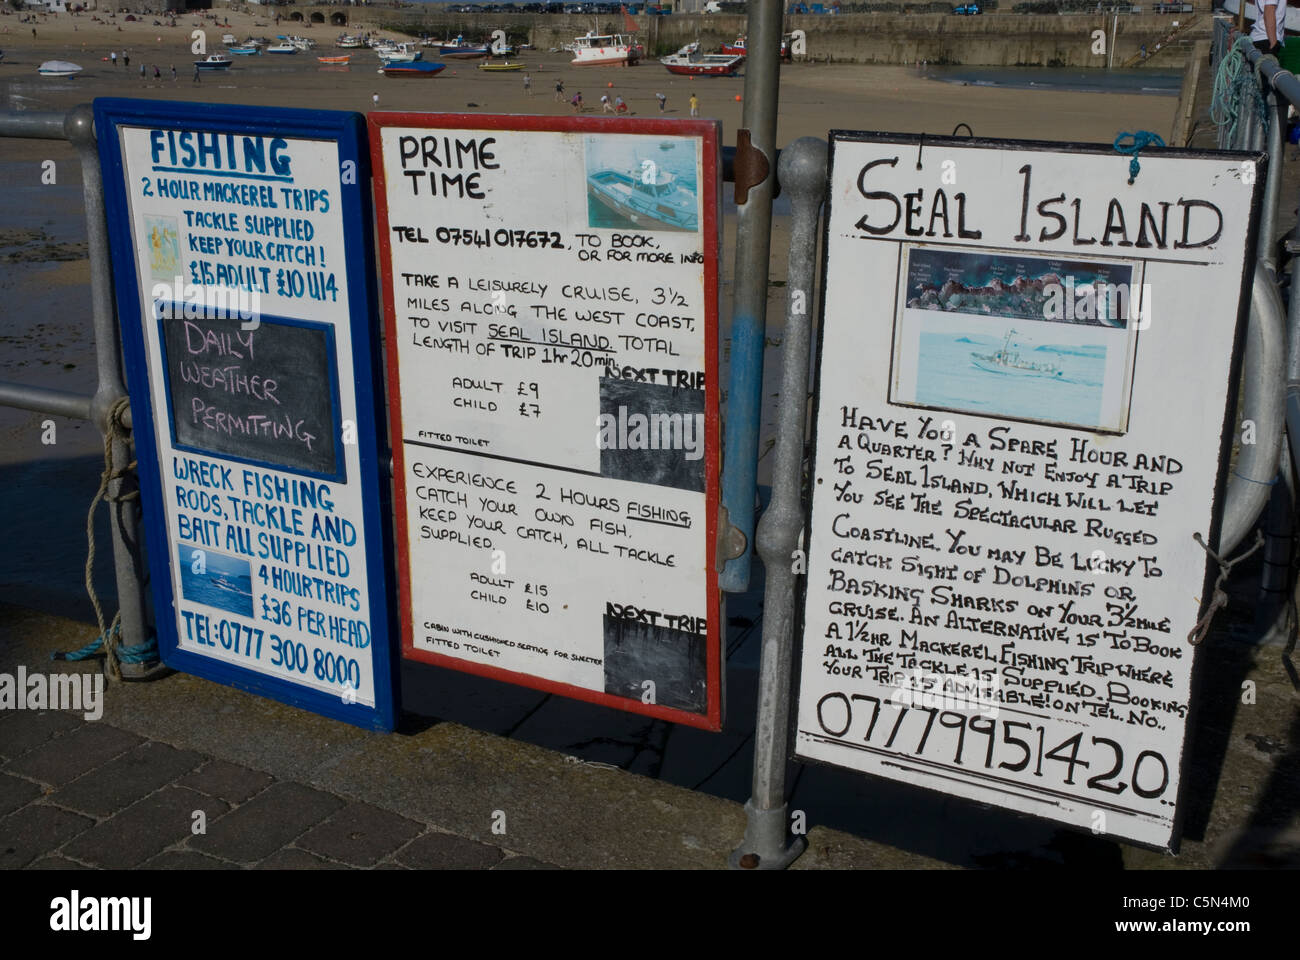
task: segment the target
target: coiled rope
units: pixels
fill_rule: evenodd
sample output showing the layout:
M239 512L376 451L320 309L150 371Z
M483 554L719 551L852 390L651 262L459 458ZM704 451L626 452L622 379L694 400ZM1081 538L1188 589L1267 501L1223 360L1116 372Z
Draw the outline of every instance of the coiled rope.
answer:
M1244 52L1250 45L1249 37L1239 37L1222 60L1215 74L1210 114L1212 122L1221 127L1227 126L1228 145L1235 144L1239 122L1253 110L1262 124L1267 122L1267 106L1257 74L1250 69Z
M159 659L156 638L153 634L140 644L124 646L120 644L120 609L106 627L102 605L92 582L96 547L94 527L95 511L101 502L125 502L138 499L139 489L111 497L108 492L110 485L131 475L137 465L134 460L118 468L114 461L115 442L120 441L125 445L127 439L120 419L129 407L129 398L121 397L109 409L104 438L104 466L99 487L89 507L86 526L88 549L85 571L85 585L95 613L99 634L92 642L75 651L54 653L51 659L76 661L86 659L102 651L105 656L105 671L111 679L121 680L120 663L154 663Z

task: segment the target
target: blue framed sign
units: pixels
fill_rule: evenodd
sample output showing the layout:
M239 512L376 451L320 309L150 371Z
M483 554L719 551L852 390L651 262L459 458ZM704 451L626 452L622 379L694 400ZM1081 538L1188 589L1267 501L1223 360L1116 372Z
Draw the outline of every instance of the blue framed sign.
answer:
M362 116L345 112L97 99L95 109L118 307L132 411L159 645L168 666L367 728L391 731L396 721L396 683L389 581L392 554L388 502L378 442L384 430L373 261L368 164Z

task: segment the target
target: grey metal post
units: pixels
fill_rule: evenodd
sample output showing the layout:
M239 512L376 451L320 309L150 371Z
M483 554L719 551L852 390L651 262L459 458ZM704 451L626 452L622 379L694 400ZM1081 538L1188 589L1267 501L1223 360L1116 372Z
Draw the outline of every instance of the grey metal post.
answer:
M745 805L747 825L742 844L730 855L733 868L783 869L803 852L807 843L802 836L790 838L785 797L791 670L793 647L795 576L793 565L803 523L803 466L808 405L811 316L815 278L818 221L825 190L828 147L823 140L802 137L782 151L779 167L781 185L792 197L792 224L789 252L786 320L771 500L758 525L757 548L765 564L766 577L752 793Z
M1220 555L1227 555L1246 537L1267 502L1277 473L1281 437L1285 426L1284 374L1286 363L1284 311L1280 295L1269 271L1258 265L1253 278L1251 308L1242 378L1242 421L1254 422L1255 443L1242 443L1236 467L1229 478L1220 541Z
M730 524L744 536L744 551L728 561L719 576L719 586L726 592L744 592L749 582L760 421L773 184L777 113L782 9L780 0L752 0L749 7L742 129L738 131L735 163L737 223L730 366L722 482L723 498Z
M107 435L111 428L110 409L126 394L122 373L119 330L115 313L112 274L102 181L91 106L83 103L68 113L65 123L65 134L78 153L81 162L91 277L92 319L96 345L98 384L91 406L94 423ZM110 507L110 522L118 603L121 616L121 644L129 646L139 645L147 638L141 582L142 564L137 502L124 502L118 498L138 489L133 477L111 479L107 491ZM123 430L113 431L112 459L119 469L131 461L131 446L123 437ZM123 677L141 676L155 664L122 664Z
M1272 87L1266 93L1268 123L1263 145L1269 157L1257 244L1257 260L1265 265L1271 274L1276 278L1277 266L1276 243L1277 212L1283 168L1283 147L1286 118L1286 106Z

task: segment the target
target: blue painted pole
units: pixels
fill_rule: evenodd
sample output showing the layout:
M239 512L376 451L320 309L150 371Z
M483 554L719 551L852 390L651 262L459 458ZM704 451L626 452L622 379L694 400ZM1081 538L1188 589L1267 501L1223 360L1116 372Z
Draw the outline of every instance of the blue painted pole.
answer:
M721 590L743 593L748 587L754 539L758 444L760 423L772 199L776 175L776 129L782 13L781 0L753 0L749 5L742 133L747 132L750 146L762 155L763 164L755 164L752 153L747 160L739 137L736 160L737 230L729 380L723 462L722 495L729 522L743 534L745 552L727 562L719 578ZM760 181L754 173L764 165L767 173Z

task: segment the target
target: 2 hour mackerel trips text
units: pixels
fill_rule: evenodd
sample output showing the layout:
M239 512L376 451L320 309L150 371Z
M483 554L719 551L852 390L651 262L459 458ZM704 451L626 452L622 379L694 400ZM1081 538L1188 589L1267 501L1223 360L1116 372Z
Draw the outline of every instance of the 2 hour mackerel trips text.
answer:
M1034 184L1033 164L1025 164L1017 171L1020 176L1018 231L1005 242L1023 244L1063 241L1075 247L1133 247L1138 249L1175 250L1211 247L1221 237L1224 224L1222 211L1213 201L1197 198L1176 197L1146 200L1073 196L1053 185ZM873 189L887 171L878 168L898 166L900 156L876 159L862 166L855 181L858 193L871 204L856 222L856 228L872 236L887 236L900 227L908 238L985 240L984 230L969 219L967 192L950 193L941 187L930 190L920 185L900 195L887 189ZM1010 204L989 204L1001 208Z
M302 188L270 184L293 184L292 160L287 139L212 132L153 129L149 131L150 157L153 173L205 174L214 179L194 180L163 178L142 178L143 196L153 197L155 187L159 196L172 199L231 203L245 206L322 213L329 212L331 205L330 190L323 188ZM226 183L222 178L259 180L263 183Z

